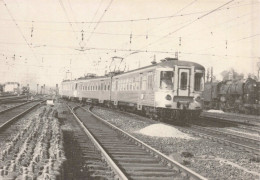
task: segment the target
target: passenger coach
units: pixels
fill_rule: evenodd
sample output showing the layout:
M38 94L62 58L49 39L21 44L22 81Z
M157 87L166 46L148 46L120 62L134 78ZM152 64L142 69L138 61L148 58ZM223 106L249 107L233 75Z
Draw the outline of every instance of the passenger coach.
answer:
M75 99L85 103L85 102L104 105L131 111L136 111L144 114L152 118L169 119L179 119L182 115L193 116L198 115L201 110L200 96L204 87L204 77L205 71L204 67L199 64L192 62L182 61L172 58L164 58L160 63L156 63L149 66L126 72L118 73L111 73L110 75L101 77L93 76L88 76L72 81L63 81L61 87L61 95L66 98L71 99Z

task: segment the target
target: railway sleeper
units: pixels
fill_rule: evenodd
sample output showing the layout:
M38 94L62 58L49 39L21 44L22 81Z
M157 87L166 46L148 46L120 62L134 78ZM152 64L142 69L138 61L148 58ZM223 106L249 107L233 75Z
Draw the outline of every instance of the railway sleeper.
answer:
M134 176L138 176L153 177L157 177L155 178L160 179L160 177L172 177L180 175L180 173L171 171L170 170L168 171L163 171L155 169L152 171L136 171L126 170L126 173L133 174Z
M158 161L153 158L135 158L123 157L121 158L118 157L114 158L116 161L123 162L138 163L153 163L158 164Z

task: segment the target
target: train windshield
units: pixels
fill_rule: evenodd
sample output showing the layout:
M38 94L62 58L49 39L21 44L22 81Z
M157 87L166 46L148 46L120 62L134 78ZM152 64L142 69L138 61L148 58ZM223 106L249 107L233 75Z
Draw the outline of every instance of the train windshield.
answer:
M203 82L204 84L203 77L203 73L195 73L194 84L194 90L197 91L202 91L203 89Z
M169 90L173 90L173 78L174 76L173 71L161 71L160 82L160 88L162 89Z

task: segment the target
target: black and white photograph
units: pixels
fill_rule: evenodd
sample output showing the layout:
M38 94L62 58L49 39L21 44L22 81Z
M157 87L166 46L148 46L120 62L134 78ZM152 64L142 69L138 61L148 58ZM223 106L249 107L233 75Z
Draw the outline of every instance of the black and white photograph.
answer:
M260 180L260 0L0 0L0 180Z

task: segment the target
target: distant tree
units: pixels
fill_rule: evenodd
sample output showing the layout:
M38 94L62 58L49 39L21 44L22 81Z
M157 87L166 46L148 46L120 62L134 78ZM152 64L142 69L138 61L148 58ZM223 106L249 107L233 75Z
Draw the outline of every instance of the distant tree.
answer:
M237 72L232 68L229 70L225 70L221 72L222 78L223 76L223 81L228 80L231 78L231 79L236 80L240 80L244 78L244 74L243 73L239 73Z

